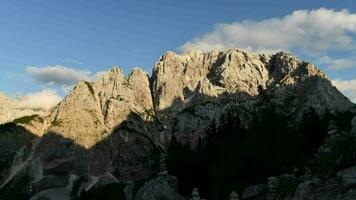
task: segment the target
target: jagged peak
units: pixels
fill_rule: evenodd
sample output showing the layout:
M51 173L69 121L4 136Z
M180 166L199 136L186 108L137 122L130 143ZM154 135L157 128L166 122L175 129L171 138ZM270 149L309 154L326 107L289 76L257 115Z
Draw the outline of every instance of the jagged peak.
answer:
M289 62L293 61L299 63L304 62L299 59L301 58L299 58L295 55L290 52L286 51L280 51L276 53L271 56L275 61L279 61L281 60Z
M199 81L196 88L196 93L204 95L213 97L217 97L218 96L218 92L214 85L213 85L207 77L204 77L199 80Z
M77 84L72 90L69 95L70 96L75 94L76 93L81 93L86 90L88 91L94 96L95 93L93 83L89 81L83 80L82 80L77 83Z
M117 66L113 66L111 70L107 72L102 74L100 78L96 81L95 82L96 85L107 85L108 83L113 81L115 80L119 81L127 79L126 78L124 74L122 69L121 68Z
M143 75L148 76L148 73L144 70L138 67L133 67L130 71L129 76L128 74L128 78L129 78L133 76L141 76Z
M167 51L162 55L160 60L163 60L169 58L180 58L193 57L197 57L218 54L228 54L240 52L239 53L258 55L258 54L255 53L247 50L236 48L230 48L232 49L220 50L213 50L206 52L204 52L200 50L191 50L180 54L172 51Z
M110 71L109 72L109 73L118 74L116 73L123 74L123 70L121 69L122 68L117 65L114 65Z
M103 74L101 77L101 78L108 77L116 77L114 76L120 77L125 76L123 71L121 67L117 66L113 66L110 70L104 73Z

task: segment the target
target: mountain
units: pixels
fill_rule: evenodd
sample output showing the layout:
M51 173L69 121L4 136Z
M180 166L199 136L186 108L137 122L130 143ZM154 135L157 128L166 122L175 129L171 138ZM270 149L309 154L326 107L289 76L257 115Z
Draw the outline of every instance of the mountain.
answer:
M269 93L269 100L278 105L288 105L283 108L288 115L299 115L311 108L315 109L319 115L328 111L335 112L348 110L354 105L332 85L324 73L312 64L304 62L285 52L281 52L271 56L244 52L236 49L223 52L214 51L209 53L194 52L184 55L179 55L169 52L162 56L153 69L152 82L152 90L155 110L157 117L169 127L168 132L174 133L180 140L193 139L192 143L196 143L197 139L211 121L217 121L221 111L232 104L239 105L240 109L253 111L258 103L260 92ZM190 132L189 138L185 138L184 132ZM240 112L241 116L247 112Z
M190 148L182 159L188 161L204 149L210 146L211 137L227 124L231 124L224 131L239 130L245 130L253 135L257 123L256 116L262 116L266 109L273 108L273 115L287 122L286 130L292 130L304 122L306 114L312 110L315 115L320 117L328 115L337 116L341 113L352 113L346 116L345 124L349 123L355 113L355 106L333 86L324 73L314 65L303 61L286 52L280 52L273 55L257 54L236 49L225 51L215 51L207 53L196 51L181 55L171 52L165 53L154 66L151 77L141 69L135 67L126 78L118 67L114 67L94 82L80 81L64 99L47 113L40 116L34 115L1 126L1 145L0 154L6 164L2 169L4 175L0 187L1 199L15 198L20 199L32 198L66 199L86 195L94 196L106 185L111 185L112 192L125 191L125 196L136 195L136 199L179 199L182 186L177 183L181 180L189 185L181 171L174 171L179 179L166 174L164 158L167 154L168 172L171 168L169 162L181 162L179 153L172 159L173 152L178 143ZM220 151L223 141L217 146L212 146L213 151ZM307 156L317 152L307 151ZM226 140L226 149L231 143ZM225 118L232 113L233 117ZM19 191L13 193L3 191ZM277 123L271 119L271 124ZM204 147L203 141L208 141ZM270 134L266 128L266 135ZM147 180L145 185L140 184ZM19 137L23 139L16 142ZM298 163L292 162L291 166Z

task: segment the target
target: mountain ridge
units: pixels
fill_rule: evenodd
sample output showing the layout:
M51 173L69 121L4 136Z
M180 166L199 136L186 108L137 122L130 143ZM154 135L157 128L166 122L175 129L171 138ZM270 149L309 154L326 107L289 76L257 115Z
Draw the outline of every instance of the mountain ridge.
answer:
M253 119L252 114L270 104L276 106L279 112L296 120L311 108L320 116L328 112L335 113L348 111L356 107L334 87L323 72L314 65L303 61L285 52L280 52L273 55L257 54L235 49L224 51L215 51L204 53L197 51L181 55L169 51L161 56L152 70L152 76L138 68L133 68L127 78L119 67L114 67L95 81L80 81L66 97L46 114L18 124L36 136L32 149L38 156L31 157L23 169L36 171L31 178L39 181L48 176L40 171L48 168L48 154L58 160L58 170L65 166L70 165L64 171L79 180L80 175L90 179L88 184L94 184L103 174L112 173L123 183L151 178L157 171L157 159L168 151L172 141L197 146L207 135L207 131L212 125L220 123L223 115L232 110L238 117L242 124L249 126ZM45 146L50 146L54 149L44 153Z

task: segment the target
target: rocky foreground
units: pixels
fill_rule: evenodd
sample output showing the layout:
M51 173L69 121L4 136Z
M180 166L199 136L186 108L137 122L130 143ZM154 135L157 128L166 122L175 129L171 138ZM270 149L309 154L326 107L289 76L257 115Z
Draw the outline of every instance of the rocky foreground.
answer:
M297 123L302 120L303 114L311 109L318 115L349 112L356 117L355 106L333 86L324 73L313 64L302 61L288 53L282 52L273 55L257 54L234 49L226 51L215 51L207 53L196 52L180 55L170 52L163 55L155 65L151 76L142 70L135 67L126 78L122 71L115 67L95 82L81 81L59 104L43 115L32 115L1 126L0 131L1 178L0 199L74 199L89 195L103 187L115 184L122 189L121 199L183 199L176 177L167 174L164 157L169 151L172 141L197 148L207 136L212 125L219 125L225 113L233 112L241 123L241 127L248 129L253 123L253 114L272 104L281 115L286 116L291 124ZM280 199L278 186L286 180L299 181L295 191L287 195L289 199L356 199L356 170L354 166L345 166L345 169L335 174L321 177L311 173L302 175L288 174L267 178L266 183L247 187L239 196L244 199ZM348 134L356 134L356 118L353 119L353 128ZM200 199L198 189L193 190L193 199ZM231 191L231 199L239 199L237 192ZM342 134L335 133L328 136L344 138ZM320 151L329 147L327 141Z

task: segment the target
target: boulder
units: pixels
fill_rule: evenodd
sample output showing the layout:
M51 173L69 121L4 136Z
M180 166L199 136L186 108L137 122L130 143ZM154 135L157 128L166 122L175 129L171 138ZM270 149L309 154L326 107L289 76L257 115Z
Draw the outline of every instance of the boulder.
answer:
M242 198L245 199L260 199L265 194L267 190L267 186L263 184L258 184L256 185L250 186L245 189L242 195Z
M96 182L94 187L102 187L102 186L114 183L119 183L119 180L113 175L109 172L107 172L101 176L97 181L98 182Z
M51 189L45 190L38 193L34 195L29 199L31 200L70 200L70 192L65 188L53 188Z
M145 183L144 186L139 189L136 195L135 200L159 200L163 199L168 200L183 200L182 196L178 193L177 184L177 180L175 177L167 175L168 176L160 176Z
M317 179L312 179L314 180L307 181L299 184L295 192L293 200L312 200L315 186L317 185L319 180Z
M37 191L41 191L50 188L65 187L68 185L69 181L69 176L67 175L49 175L45 176L39 180L32 183L32 185L36 192Z
M355 187L356 187L356 166L353 166L353 167L340 171L337 173L337 177L343 182L344 187L348 188Z
M239 196L237 192L236 194L236 191L233 191L230 195L230 200L239 200Z
M134 182L130 181L129 181L124 189L125 197L126 195L126 200L133 200L134 198L134 192L135 186Z
M43 169L43 173L44 175L51 174L63 174L68 172L74 168L74 158L72 157L68 157L66 158L62 158L56 159L44 164Z

